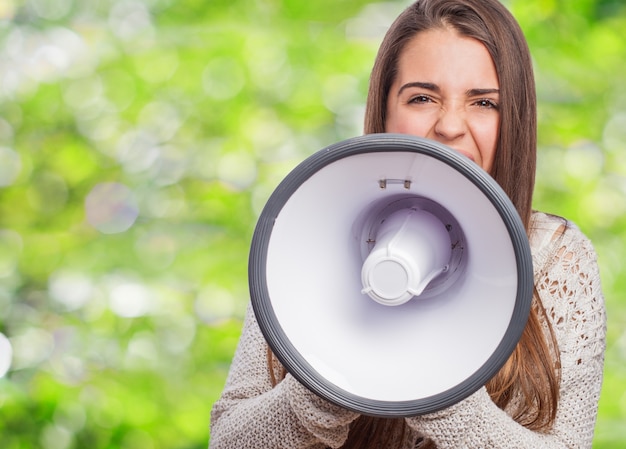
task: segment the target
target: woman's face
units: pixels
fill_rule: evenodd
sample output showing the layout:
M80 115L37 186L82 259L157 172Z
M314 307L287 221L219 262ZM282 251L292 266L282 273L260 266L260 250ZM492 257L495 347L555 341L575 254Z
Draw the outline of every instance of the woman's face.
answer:
M499 82L493 61L486 47L477 40L461 36L454 30L443 28L425 31L418 34L407 44L399 58L397 75L388 95L385 132L410 134L435 140L448 146L468 157L488 172L492 170L498 138L500 114L499 109Z

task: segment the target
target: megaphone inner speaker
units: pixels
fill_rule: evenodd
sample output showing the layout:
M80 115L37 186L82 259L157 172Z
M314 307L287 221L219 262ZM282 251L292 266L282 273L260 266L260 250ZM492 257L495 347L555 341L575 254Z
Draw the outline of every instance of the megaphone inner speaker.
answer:
M385 417L410 416L437 411L461 400L479 389L501 368L519 340L530 308L533 280L532 263L525 229L513 205L494 180L471 161L434 141L403 135L383 134L356 137L321 150L296 167L274 191L260 216L253 236L249 264L249 280L252 303L260 328L274 353L293 376L315 393L339 405L368 415ZM409 279L418 278L414 286ZM426 233L427 238L414 237Z
M452 214L440 204L424 197L404 193L386 196L364 209L354 223L354 234L360 244L361 258L365 263L380 242L381 227L385 225L390 218L399 214L418 213L425 214L441 229L440 233L445 234L445 242L448 251L441 251L441 256L445 262L440 266L441 270L437 271L431 278L425 279L423 288L418 294L420 299L442 294L447 287L453 284L464 271L466 264L466 260L463 256L466 246L466 242L461 226ZM429 255L434 245L427 247L423 245L412 245L404 240L398 238L382 249L390 257L395 256L394 250L402 255L404 251ZM412 233L411 237L421 237L432 240L432 233L422 232L418 229L409 229ZM394 305L394 301L380 300L381 304ZM410 190L411 182L405 182L405 190ZM404 303L415 295L407 295L408 299L396 303ZM417 222L421 221L422 216L416 217ZM382 184L381 188L387 188L386 184Z

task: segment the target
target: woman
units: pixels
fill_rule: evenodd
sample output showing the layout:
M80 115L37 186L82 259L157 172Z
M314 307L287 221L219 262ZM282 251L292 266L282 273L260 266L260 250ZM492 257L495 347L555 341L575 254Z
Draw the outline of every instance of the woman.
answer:
M497 0L418 0L398 17L383 40L372 72L365 119L365 133L391 132L412 134L436 140L462 153L489 172L509 196L525 223L531 245L535 274L535 290L532 312L517 348L500 372L485 386L465 400L437 413L401 419L383 419L357 415L315 396L284 371L266 344L250 310L223 394L212 410L211 448L330 448L591 448L602 378L606 319L595 252L589 241L570 221L531 210L536 151L536 102L531 60L523 34L513 17Z

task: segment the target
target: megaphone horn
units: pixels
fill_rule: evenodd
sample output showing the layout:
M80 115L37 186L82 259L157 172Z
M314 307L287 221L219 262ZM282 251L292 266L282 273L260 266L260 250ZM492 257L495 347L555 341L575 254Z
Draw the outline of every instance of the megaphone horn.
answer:
M252 240L249 261L249 284L253 309L264 337L285 368L311 391L336 404L367 415L385 417L413 416L437 411L462 400L483 386L505 363L520 338L530 310L533 287L532 259L525 229L513 204L495 181L476 164L442 144L422 138L396 134L371 134L342 141L315 153L292 170L271 195L258 220Z

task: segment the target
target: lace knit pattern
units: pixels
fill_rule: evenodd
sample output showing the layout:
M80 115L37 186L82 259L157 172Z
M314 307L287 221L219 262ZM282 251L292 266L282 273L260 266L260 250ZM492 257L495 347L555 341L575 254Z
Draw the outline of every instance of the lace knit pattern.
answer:
M605 345L606 323L605 309L595 251L589 241L575 225L561 218L535 212L532 221L531 245L537 290L557 338L561 360L560 400L555 425L549 433L534 432L520 425L492 402L484 387L468 398L440 412L406 419L412 434L401 449L415 448L419 435L434 439L439 449L482 448L591 448L602 379ZM289 375L273 389L267 364L267 344L249 307L239 344L221 397L212 408L210 449L281 448L340 448L347 437L350 423L359 415L327 402L311 393Z

